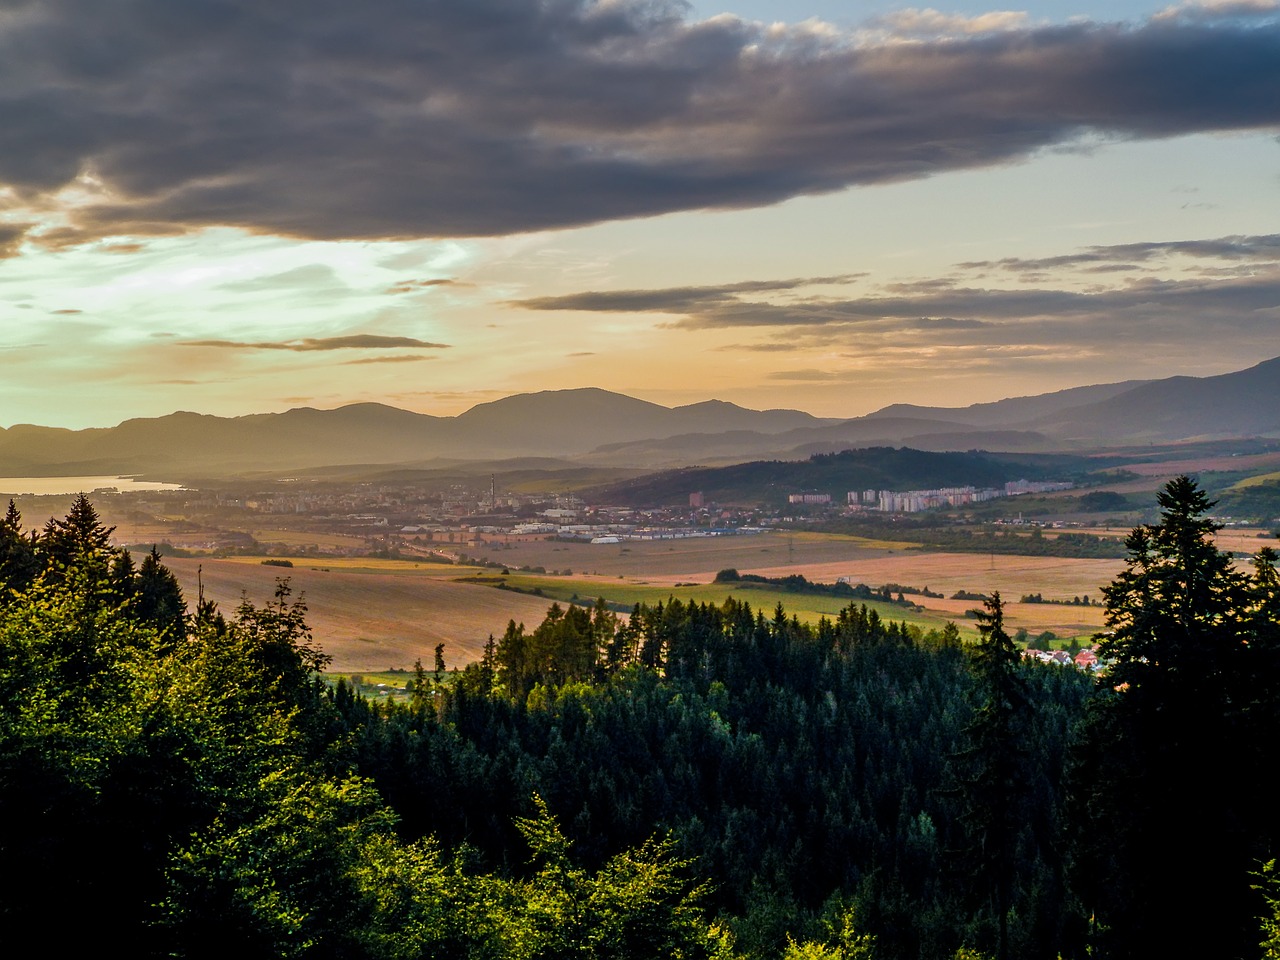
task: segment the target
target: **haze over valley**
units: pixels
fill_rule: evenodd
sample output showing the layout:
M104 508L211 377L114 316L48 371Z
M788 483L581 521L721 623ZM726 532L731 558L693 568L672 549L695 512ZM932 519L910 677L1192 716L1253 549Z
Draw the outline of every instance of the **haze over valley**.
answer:
M1280 836L1273 793L1280 743L1280 0L1035 0L1015 10L871 0L0 0L0 919L73 955L374 960L1132 960L1149 957L1280 959Z

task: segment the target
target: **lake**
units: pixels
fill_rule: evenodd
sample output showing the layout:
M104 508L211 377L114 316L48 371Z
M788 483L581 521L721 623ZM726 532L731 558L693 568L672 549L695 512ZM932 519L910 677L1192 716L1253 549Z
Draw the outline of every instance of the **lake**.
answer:
M91 492L104 488L114 488L121 492L134 492L183 489L180 484L136 480L128 477L108 476L70 476L66 477L0 477L0 495L60 495Z

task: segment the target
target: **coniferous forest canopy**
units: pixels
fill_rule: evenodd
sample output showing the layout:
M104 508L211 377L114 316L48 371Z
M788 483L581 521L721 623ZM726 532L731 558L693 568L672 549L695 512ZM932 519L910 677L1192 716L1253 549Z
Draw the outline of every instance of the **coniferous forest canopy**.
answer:
M1214 547L1210 500L1185 476L1159 493L1160 519L1129 534L1125 569L1104 592L1108 630L1099 647L1110 667L1095 679L1077 670L1024 662L1005 629L999 594L986 601L977 644L963 645L954 626L932 631L884 620L856 602L816 626L733 599L720 606L668 601L620 616L607 608L555 607L534 627L514 623L461 673L418 667L411 704L372 703L322 677L325 660L285 579L269 604L228 610L185 596L154 550L139 562L115 547L87 498L30 535L13 504L0 524L0 916L71 951L117 946L141 956L620 958L1280 957L1280 884L1274 875L1277 829L1268 774L1280 766L1280 577L1270 548L1242 565Z

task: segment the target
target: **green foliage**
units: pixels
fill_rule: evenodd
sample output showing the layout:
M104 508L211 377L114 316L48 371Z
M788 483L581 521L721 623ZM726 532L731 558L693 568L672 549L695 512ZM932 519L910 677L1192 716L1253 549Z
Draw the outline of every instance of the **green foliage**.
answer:
M970 484L981 487L996 486L1020 477L1041 478L1046 472L1033 458L970 452L928 452L907 448L877 447L814 455L804 461L760 461L715 468L689 468L652 474L595 489L588 494L604 502L648 506L656 504L686 504L689 490L701 490L713 501L733 503L769 503L779 506L786 504L787 490L826 491L841 501L849 489L919 489Z
M969 878L945 873L946 851L959 843L961 824L953 803L941 795L948 758L962 748L977 681L954 626L928 635L883 619L864 606L848 606L832 619L808 627L778 609L767 618L739 599L715 606L674 600L651 607L639 604L628 619L604 624L595 643L601 652L589 679L554 682L568 671L553 663L536 679L528 675L534 632L513 623L496 645L498 695L459 682L433 711L391 713L384 724L369 724L353 705L350 719L363 767L401 816L404 836L436 835L446 849L465 840L491 865L519 862L523 841L510 822L538 817L526 799L533 791L544 797L586 876L663 830L714 884L705 903L731 920L739 948L748 956L777 960L791 936L798 944L836 942L816 918L833 895L845 895L858 912L859 933L875 936L880 957L950 957L973 923L996 929L989 902L963 905ZM1029 696L1042 707L1019 733L1025 739L1028 788L1011 812L1019 857L1016 902L1031 904L1053 870L1042 863L1056 842L1058 773L1068 725L1090 684L1082 674L1031 667ZM1024 956L1053 956L1052 930L1013 923ZM567 612L553 609L542 627L560 630Z
M463 671L415 667L411 702L366 702L346 684L322 685L322 655L286 579L263 608L245 602L227 619L203 601L191 617L155 550L139 565L109 544L90 506L27 537L13 509L0 530L0 796L0 919L59 932L59 949L83 953L117 941L141 956L432 958L907 958L1256 955L1260 916L1269 957L1280 940L1274 864L1246 881L1277 843L1269 776L1280 764L1280 582L1275 551L1263 550L1246 573L1213 547L1208 501L1189 480L1166 488L1161 522L1133 532L1127 569L1106 592L1112 674L1096 688L1084 674L1021 663L996 593L978 613L980 640L965 654L955 625L927 633L854 604L813 625L733 599L717 605L672 599L619 618L608 606L553 608L531 632L514 623Z
M1275 859L1262 865L1254 877L1259 881L1255 888L1261 890L1267 910L1260 919L1262 938L1260 945L1262 949L1262 960L1280 960L1280 874L1277 874Z
M825 924L827 936L823 941L807 940L799 944L789 936L783 960L875 960L875 937L857 932L854 922L854 910L848 907L840 915L838 923L834 924L829 922Z
M952 527L940 527L916 532L906 529L897 530L896 536L900 539L918 541L933 549L1009 555L1104 559L1120 558L1125 555L1125 547L1116 539L1081 533L1061 533L1051 537L1030 535L990 528L975 530Z
M788 593L819 595L849 599L872 600L909 607L915 606L903 596L904 588L899 584L885 585L875 591L865 583L851 584L843 581L832 584L813 582L798 573L781 577L768 577L752 574L742 574L731 568L718 571L714 583L735 583L749 588L755 585L776 588ZM920 592L906 587L909 592Z
M1079 505L1082 511L1097 512L1109 512L1129 509L1130 505L1127 499L1121 494L1111 491L1093 491L1082 495L1079 499Z
M1094 827L1076 836L1071 860L1075 885L1099 924L1095 947L1103 955L1128 956L1135 952L1245 955L1256 941L1257 902L1251 898L1245 879L1251 866L1274 850L1278 837L1265 784L1280 761L1275 739L1280 726L1279 592L1272 554L1260 553L1252 576L1237 568L1212 540L1219 526L1208 517L1214 504L1192 480L1180 476L1160 493L1161 521L1135 529L1125 543L1130 554L1125 569L1105 591L1109 632L1099 644L1100 655L1112 662L1084 726L1073 778L1079 811ZM1184 811L1193 809L1204 830L1186 830Z
M728 936L705 920L699 901L705 892L668 841L651 841L615 855L595 873L574 864L549 813L525 824L541 868L524 880L476 870L465 848L448 858L432 840L405 843L396 836L396 817L372 783L352 770L350 742L342 735L339 708L354 716L361 704L343 684L328 695L318 678L325 659L312 643L303 605L280 580L273 600L261 609L245 600L228 621L208 607L189 619L154 551L140 571L102 539L93 514L81 506L73 518L49 527L75 547L0 604L0 919L58 932L60 950L98 953L102 943L127 943L137 956L211 957L530 958L560 956L568 942L580 957L730 956ZM581 895L585 910L576 927L561 922Z
M86 937L132 942L140 953L165 952L188 929L178 920L198 913L199 897L184 898L174 863L198 850L235 849L245 858L244 838L275 781L322 751L323 707L315 691L317 655L298 643L308 637L300 612L283 601L260 611L246 602L230 624L213 614L189 621L175 581L153 552L136 572L126 553L113 551L91 505L80 497L64 521L51 521L34 544L42 569L27 587L0 606L0 916L51 928L70 910ZM60 943L74 950L80 934L66 931ZM261 883L287 896L277 877Z
M389 836L392 819L372 788L358 779L330 780L301 769L271 770L240 803L220 813L197 836L174 851L168 872L169 896L161 905L163 921L189 954L213 956L247 952L283 957L303 956L318 950L329 955L345 953L371 909L355 876L371 838Z
M995 591L978 616L980 638L971 653L979 700L965 731L965 746L954 757L959 784L961 843L953 853L953 868L967 877L973 894L986 898L996 927L996 956L1002 960L1009 955L1008 921L1023 864L1018 851L1021 830L1016 819L1025 808L1028 752L1021 737L1029 725L1031 705L1028 688L1019 671L1020 653L1005 628L1001 595Z
M4 519L0 521L0 604L4 603L8 591L21 592L31 585L39 569L35 536L29 537L25 535L20 513L14 501L10 498Z
M691 861L676 858L672 841L650 841L610 859L594 876L569 860L569 842L539 796L535 798L537 817L517 820L517 826L532 850L537 873L525 887L530 958L596 958L614 960L643 960L650 957L708 958L725 955L731 943L722 931L706 923L699 903L707 890L685 877Z
M1247 486L1239 486L1225 492L1221 499L1223 509L1229 516L1251 518L1263 523L1274 523L1275 519L1280 516L1280 480L1273 479Z

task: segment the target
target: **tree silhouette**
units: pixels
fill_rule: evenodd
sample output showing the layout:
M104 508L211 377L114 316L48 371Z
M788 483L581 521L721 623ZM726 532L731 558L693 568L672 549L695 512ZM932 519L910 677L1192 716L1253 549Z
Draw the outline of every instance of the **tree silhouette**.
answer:
M1258 790L1259 745L1276 739L1277 671L1263 635L1275 630L1268 577L1273 570L1264 560L1251 580L1213 540L1220 526L1208 514L1215 504L1195 482L1184 475L1169 482L1159 496L1160 522L1135 528L1126 540L1126 568L1104 592L1108 633L1101 638L1099 654L1110 666L1086 725L1074 778L1082 816L1073 854L1074 883L1098 921L1096 948L1103 956L1162 955L1241 956L1256 952L1259 903L1249 888L1249 872L1269 850L1276 833Z
M970 656L976 678L979 703L965 731L965 748L955 759L960 779L962 846L955 853L955 863L968 877L974 894L985 899L997 923L996 947L998 960L1007 960L1009 947L1008 916L1013 904L1018 875L1019 816L1026 787L1025 769L1026 753L1021 740L1027 727L1029 704L1026 686L1018 672L1020 654L1004 627L1004 611L1000 594L995 591L978 615L979 640Z

